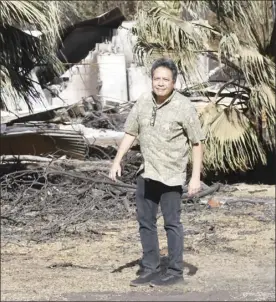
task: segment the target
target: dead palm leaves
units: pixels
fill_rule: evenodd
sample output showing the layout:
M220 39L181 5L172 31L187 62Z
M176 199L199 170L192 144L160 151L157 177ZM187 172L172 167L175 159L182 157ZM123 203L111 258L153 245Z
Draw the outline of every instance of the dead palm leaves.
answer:
M210 103L201 114L200 118L207 136L205 144L208 151L205 155L204 163L205 169L216 169L220 165L220 169L225 171L238 169L244 171L253 167L255 163L259 161L265 164L266 160L265 153L258 139L257 133L255 132L251 122L248 118L235 107L226 107L212 103Z

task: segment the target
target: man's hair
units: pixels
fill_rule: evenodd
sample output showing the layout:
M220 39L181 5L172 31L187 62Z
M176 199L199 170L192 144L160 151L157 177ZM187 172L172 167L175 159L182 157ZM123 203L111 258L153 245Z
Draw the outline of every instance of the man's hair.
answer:
M153 79L153 74L156 69L160 67L164 67L167 68L172 71L173 79L174 82L176 82L178 73L176 65L173 61L173 60L165 58L161 58L157 60L153 63L151 70L151 76Z

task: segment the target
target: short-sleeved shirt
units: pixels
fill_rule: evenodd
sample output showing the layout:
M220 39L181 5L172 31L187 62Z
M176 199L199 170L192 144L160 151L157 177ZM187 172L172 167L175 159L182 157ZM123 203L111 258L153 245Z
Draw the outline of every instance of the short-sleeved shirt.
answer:
M125 124L125 132L138 138L143 159L142 172L142 177L158 181L169 186L173 186L184 185L186 178L186 168L188 160L189 142L196 144L205 139L198 116L195 108L191 101L177 91L173 91L171 95L166 101L158 106L152 93L143 94L134 104L129 114Z

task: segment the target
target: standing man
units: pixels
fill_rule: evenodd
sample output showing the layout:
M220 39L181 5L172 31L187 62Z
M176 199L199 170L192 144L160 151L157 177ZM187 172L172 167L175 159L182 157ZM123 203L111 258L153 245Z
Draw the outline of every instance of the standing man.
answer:
M143 163L138 173L136 197L137 217L143 253L141 264L142 271L139 277L131 282L132 286L148 284L154 286L171 285L183 281L183 227L180 220L182 187L186 179L186 168L188 159L189 141L192 146L192 175L188 188L188 194L193 195L200 190L200 178L203 152L201 142L204 138L196 110L190 101L174 89L177 77L177 68L173 61L169 59L162 58L154 62L151 69L152 85L152 92L141 96L134 105L127 119L125 126L125 135L121 143L108 176L115 181L117 176L121 177L121 169L120 162L132 145L137 136L139 139ZM168 245L169 263L166 274L160 275L160 256L156 222L159 202L164 219L164 227L166 231Z

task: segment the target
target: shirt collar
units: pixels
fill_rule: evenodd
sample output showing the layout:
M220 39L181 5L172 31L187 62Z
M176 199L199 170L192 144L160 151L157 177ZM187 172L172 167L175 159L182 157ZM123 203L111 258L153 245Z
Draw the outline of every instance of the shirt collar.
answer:
M174 96L176 92L176 90L174 89L169 97L161 104L157 104L153 93L152 91L152 100L154 104L157 108L161 108L162 107L171 101Z

